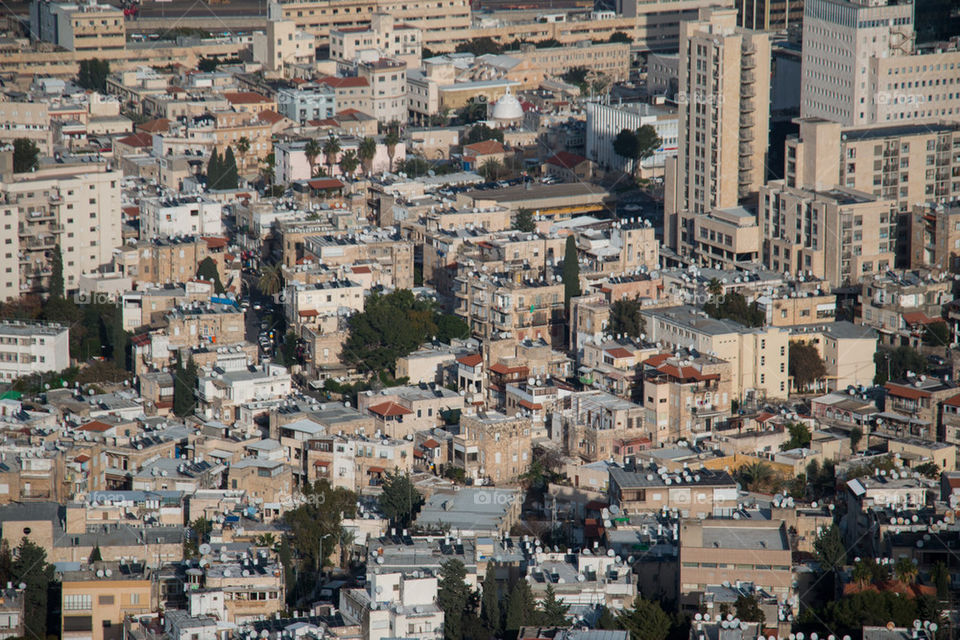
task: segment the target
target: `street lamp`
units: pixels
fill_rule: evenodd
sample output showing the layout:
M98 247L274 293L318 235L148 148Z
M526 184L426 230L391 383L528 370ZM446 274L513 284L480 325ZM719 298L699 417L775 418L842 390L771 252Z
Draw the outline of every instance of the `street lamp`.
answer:
M323 547L323 540L333 534L327 533L322 535L319 541L318 559L318 563L317 569L318 573L322 573Z

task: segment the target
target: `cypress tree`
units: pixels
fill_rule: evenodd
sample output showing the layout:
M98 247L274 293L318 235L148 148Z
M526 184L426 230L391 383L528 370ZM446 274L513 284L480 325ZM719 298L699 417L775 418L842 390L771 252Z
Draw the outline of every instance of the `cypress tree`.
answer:
M493 563L488 563L482 587L482 618L484 622L494 635L500 636L502 632L502 618L500 608L497 585Z
M579 279L579 269L578 256L576 242L572 234L566 238L565 253L562 268L562 280L564 285L565 307L569 313L569 307L570 299L581 294Z
M227 147L224 157L223 162L221 186L222 189L237 189L239 181L238 175L238 171L235 157L231 147Z
M210 157L207 167L207 180L209 189L217 189L222 176L222 166L219 154L215 148Z

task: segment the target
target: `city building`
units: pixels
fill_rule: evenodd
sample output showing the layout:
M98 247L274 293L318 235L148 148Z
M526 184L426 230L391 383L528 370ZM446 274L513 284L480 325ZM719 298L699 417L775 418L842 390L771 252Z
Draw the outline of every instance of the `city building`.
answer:
M54 44L67 50L82 53L96 53L108 50L121 50L125 48L126 40L125 17L121 9L109 4L100 4L96 2L65 3L48 0L33 0L30 6L30 28L32 38Z
M337 110L337 105L335 93L327 84L308 84L299 85L294 88L281 88L277 93L278 112L291 120L304 126L313 121L329 119L333 117Z
M613 151L613 142L622 130L627 129L634 131L645 125L653 126L661 141L661 145L650 157L642 161L640 174L662 172L666 159L676 155L679 134L678 129L679 116L675 110L644 103L606 104L591 101L586 104L586 156L604 170L615 170L630 174L634 170L633 161L620 156Z

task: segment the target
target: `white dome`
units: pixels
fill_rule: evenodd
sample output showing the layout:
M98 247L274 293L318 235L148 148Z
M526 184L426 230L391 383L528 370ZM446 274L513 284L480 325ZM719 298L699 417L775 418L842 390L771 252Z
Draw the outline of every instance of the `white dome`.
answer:
M524 114L522 105L517 98L508 91L496 103L493 109L492 116L494 120L517 120L522 119Z

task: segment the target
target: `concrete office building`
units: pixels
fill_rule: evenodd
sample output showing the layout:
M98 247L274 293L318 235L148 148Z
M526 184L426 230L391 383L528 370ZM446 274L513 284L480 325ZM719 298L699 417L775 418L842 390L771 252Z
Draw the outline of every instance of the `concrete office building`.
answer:
M35 373L65 370L69 365L69 331L67 327L54 324L48 325L36 323L4 323L0 324L0 380L7 382Z
M664 202L664 242L670 249L693 257L693 217L713 210L733 207L756 191L764 181L768 134L771 52L769 34L742 29L736 26L736 11L731 9L703 9L697 21L682 25L679 71L679 95L680 112L677 158L666 163Z
M661 171L668 157L675 157L677 151L678 129L678 114L673 110L644 103L623 104L618 105L587 102L586 107L586 156L601 168L629 173L633 171L633 161L620 156L613 151L613 142L622 129L635 130L644 125L649 125L655 128L661 140L661 145L652 156L641 162L641 171Z
M124 16L122 10L109 4L85 3L60 3L47 0L34 0L31 6L30 25L32 39L52 43L70 51L85 52L124 49L126 37Z

